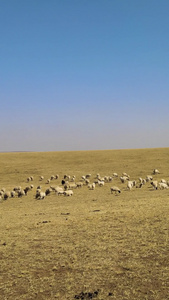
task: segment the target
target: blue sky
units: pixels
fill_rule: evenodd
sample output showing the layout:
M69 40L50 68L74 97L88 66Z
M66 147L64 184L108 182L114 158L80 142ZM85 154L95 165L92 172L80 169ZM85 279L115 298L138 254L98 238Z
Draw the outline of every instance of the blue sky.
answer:
M164 0L50 0L0 0L0 56L1 60L0 73L0 151L53 151L117 149L164 147L169 147L169 16L169 2Z

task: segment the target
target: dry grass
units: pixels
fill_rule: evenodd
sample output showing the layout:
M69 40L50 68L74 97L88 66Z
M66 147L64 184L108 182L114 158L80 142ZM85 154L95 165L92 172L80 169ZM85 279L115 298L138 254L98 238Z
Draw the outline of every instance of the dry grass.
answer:
M122 184L118 178L112 183L107 183L102 187L98 187L93 191L89 191L86 186L80 189L76 189L72 197L57 196L53 194L40 201L35 200L35 189L22 198L11 198L0 203L0 260L0 294L2 300L33 299L45 300L50 299L115 299L164 300L169 299L169 243L168 239L169 225L169 190L152 190L149 183L141 189L126 190L126 184ZM23 187L27 186L26 177L33 175L35 179L33 183L35 187L39 184L39 175L43 175L47 180L51 175L60 174L60 179L51 183L58 184L64 174L76 175L78 181L83 174L92 173L92 180L98 172L103 175L111 175L114 171L120 175L124 171L130 174L132 180L151 174L153 169L158 168L162 174L154 176L159 180L163 178L169 181L169 148L159 149L125 150L36 153L0 153L0 189L4 187L8 190L19 184ZM110 186L117 185L123 190L119 196L110 193ZM44 190L49 186L44 181L42 185Z

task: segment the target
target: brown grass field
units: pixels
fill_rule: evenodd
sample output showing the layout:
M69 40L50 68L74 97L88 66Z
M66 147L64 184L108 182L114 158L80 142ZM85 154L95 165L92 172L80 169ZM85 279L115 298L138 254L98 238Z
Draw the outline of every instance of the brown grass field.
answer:
M101 187L96 185L96 189L92 191L85 186L75 189L72 197L58 196L53 193L42 200L35 200L36 187L40 184L39 176L43 174L42 191L49 187L45 180L59 173L59 179L52 181L51 185L60 185L64 174L75 175L78 182L82 175L91 174L91 183L98 172L102 176L111 176L113 172L117 172L120 177L123 172L127 172L132 180L136 180L140 177L144 178L156 168L161 172L153 177L159 181L163 178L169 181L169 148L161 148L159 149L148 149L56 152L0 153L0 189L5 188L10 191L17 185L25 187L29 184L26 180L28 176L34 175L33 188L27 195L21 198L16 197L0 201L0 299L4 300L35 299L39 300L58 299L62 300L71 299L111 299L164 300L169 299L169 190L154 190L149 182L141 188L134 188L130 191L126 189L126 184L122 184L119 177ZM120 187L122 192L116 196L110 193L110 188L113 184Z

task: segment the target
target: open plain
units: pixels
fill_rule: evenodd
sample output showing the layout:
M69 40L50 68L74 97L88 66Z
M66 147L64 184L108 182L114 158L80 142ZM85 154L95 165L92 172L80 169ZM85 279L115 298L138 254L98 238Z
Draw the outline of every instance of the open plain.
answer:
M121 300L125 299L150 300L169 300L169 189L156 189L148 182L140 188L127 189L127 183L120 182L120 177L124 171L130 175L130 180L137 180L151 174L159 183L162 179L169 180L169 147L159 149L144 149L92 151L3 153L0 154L0 190L12 191L15 186L25 187L33 183L34 187L28 192L27 196L4 199L0 199L0 299L7 300L19 299L32 300L48 300L58 299L62 300L83 299L111 299ZM83 181L81 177L91 173L90 182L94 182L98 173L101 177L110 176L115 172L119 175L100 187L97 183L94 190L89 190L87 185L74 189L72 197L59 196L53 191L41 201L35 198L37 185L41 185L43 191L51 186L60 186L64 175L76 176L75 182ZM111 193L109 188L114 185L121 189L121 193L117 195ZM58 173L59 178L47 183L47 179ZM160 174L152 175L153 169L158 169ZM33 181L27 182L28 176L34 176ZM40 181L40 176L44 176L44 180Z

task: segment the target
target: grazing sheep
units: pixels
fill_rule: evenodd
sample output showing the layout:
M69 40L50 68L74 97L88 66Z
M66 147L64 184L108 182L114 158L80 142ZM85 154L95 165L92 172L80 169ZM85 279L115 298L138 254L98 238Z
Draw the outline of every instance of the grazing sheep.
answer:
M59 175L57 173L55 176L56 181L59 177Z
M161 179L161 183L166 183L168 182L164 179Z
M22 189L16 192L18 192L18 197L21 197L25 195L25 191Z
M143 183L140 182L136 187L137 188L142 188L143 184Z
M59 190L61 191L58 191L57 195L59 196L60 195L64 195L65 190L64 192L64 190Z
M91 174L88 174L84 177L86 177L86 179L91 177Z
M83 182L78 182L76 183L77 187L77 188L81 188L83 186Z
M119 194L120 192L121 194L121 190L116 186L112 186L110 189L111 193L115 192L115 195Z
M47 179L46 184L49 184L50 183L50 179Z
M123 176L128 178L129 180L130 177L127 173L123 172L122 174L122 178Z
M46 194L46 193L41 191L37 191L35 197L36 199L40 199L40 200L45 198Z
M52 190L53 189L49 188L48 189L47 188L45 192L46 196L50 194L52 191Z
M73 189L77 188L77 184L75 183L69 183L69 185L68 189Z
M153 179L153 177L151 175L147 175L146 178L146 182L152 181Z
M5 192L3 195L4 200L7 200L11 195L11 193L9 192Z
M155 174L160 174L160 172L156 169L154 169L152 173L152 174L157 175Z
M73 195L73 191L71 190L66 190L68 191L64 191L64 195L67 196L72 196Z
M14 192L16 191L11 191L11 198L14 198L16 193Z
M118 177L118 174L117 173L113 173L112 176L114 177Z
M100 181L99 179L98 184L100 187L104 186L105 182L104 181Z
M70 177L70 181L73 182L75 181L76 176L74 174L71 179Z
M122 183L125 183L128 179L129 181L129 177L125 176L121 176L120 179Z
M27 195L28 191L32 190L30 189L32 188L28 186L24 189L25 195Z
M95 188L95 183L91 183L93 184L88 184L89 191L90 190L94 190Z
M157 190L158 188L158 181L153 181L150 183L153 187L153 188Z
M135 180L133 181L128 181L127 185L127 189L131 190L135 185L136 187L136 181Z
M61 192L64 192L64 189L61 187L58 186L54 188L55 193L57 194Z
M50 177L50 181L51 180L55 179L55 176L53 175Z
M162 189L168 189L169 187L167 184L168 183L160 182L159 184L159 188Z
M44 180L44 176L40 176L40 181Z
M21 190L21 186L17 186L13 188L13 191L17 192Z
M70 179L70 175L65 174L64 176L64 180L69 181Z

